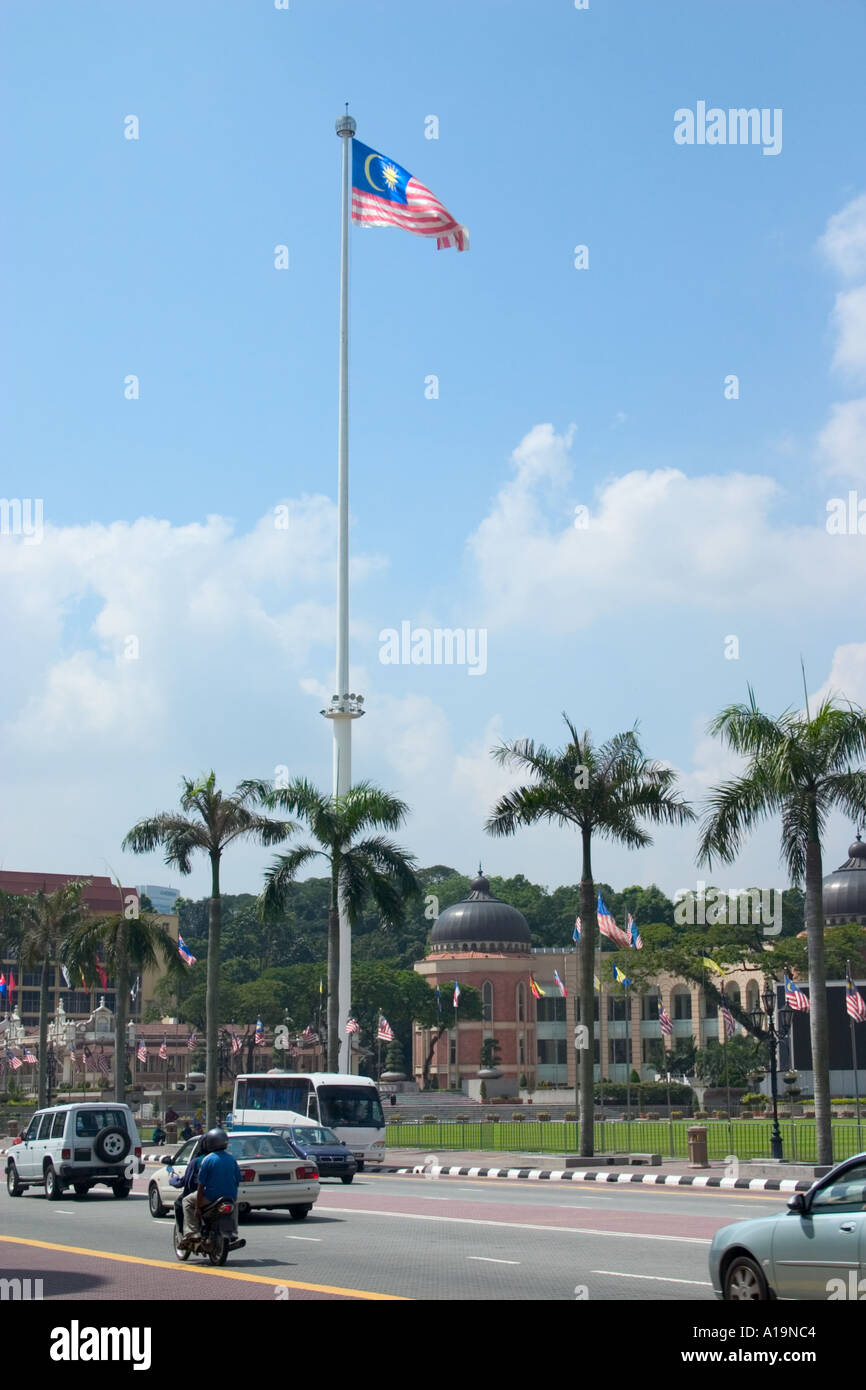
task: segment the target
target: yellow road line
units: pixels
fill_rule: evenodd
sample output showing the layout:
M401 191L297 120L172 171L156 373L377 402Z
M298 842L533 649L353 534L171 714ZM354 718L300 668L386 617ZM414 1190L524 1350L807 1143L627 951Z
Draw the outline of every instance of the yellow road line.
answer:
M142 1258L111 1251L96 1250L4 1235L0 1235L0 1241L112 1261L248 1282L352 1297L367 1300L392 1301L411 1301L400 1296L364 1290L287 1280L274 1276L267 1276L215 1268L188 1265L184 1263Z

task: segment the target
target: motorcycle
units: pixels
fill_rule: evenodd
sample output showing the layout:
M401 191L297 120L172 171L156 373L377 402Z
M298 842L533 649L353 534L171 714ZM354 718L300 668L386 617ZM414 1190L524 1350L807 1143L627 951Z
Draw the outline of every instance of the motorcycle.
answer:
M218 1199L202 1209L200 1234L191 1238L185 1246L181 1244L183 1233L183 1213L180 1201L175 1204L175 1221L173 1227L173 1243L176 1259L186 1261L192 1253L206 1256L212 1265L224 1266L232 1243L235 1226L233 1214L236 1203L227 1197ZM239 1241L235 1248L245 1245L245 1241Z

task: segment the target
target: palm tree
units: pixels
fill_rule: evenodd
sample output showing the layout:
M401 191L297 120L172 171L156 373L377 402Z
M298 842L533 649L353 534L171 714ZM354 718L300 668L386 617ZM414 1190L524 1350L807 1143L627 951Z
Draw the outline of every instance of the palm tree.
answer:
M285 910L288 889L301 869L320 855L330 863L330 889L328 927L327 1063L329 1070L337 1070L341 1040L338 991L340 964L339 924L341 903L351 926L356 924L368 895L373 900L383 924L393 929L404 922L405 898L420 891L414 870L415 857L381 834L362 836L364 831L399 828L409 811L405 802L365 782L353 786L343 798L324 794L304 779L298 779L287 788L273 791L265 784L259 784L259 795L269 809L280 808L304 821L317 845L298 846L276 859L268 871L261 900L262 915Z
M137 853L150 853L160 846L165 846L165 862L185 874L191 873L193 852L201 851L209 856L211 868L211 892L209 906L206 1011L206 1116L208 1128L217 1122L220 939L221 929L220 867L223 853L230 844L239 839L252 839L265 846L272 846L287 838L297 827L290 822L273 820L259 814L251 808L256 798L255 783L244 782L230 795L225 795L216 787L214 771L210 771L197 780L182 778L180 803L183 814L164 812L136 824L124 839L123 847Z
M825 697L813 718L788 710L775 719L760 711L750 686L748 703L726 707L709 725L709 732L721 738L732 751L749 759L742 775L713 789L701 832L698 862L710 865L714 855L727 864L736 858L746 837L759 822L778 812L781 816L781 856L795 885L805 879L805 913L810 991L810 1019L818 1163L832 1164L828 1025L824 937L822 839L830 811L839 809L861 824L866 815L866 770L853 767L866 756L866 710Z
M48 1068L47 1044L51 964L62 952L66 936L79 925L89 911L82 895L88 881L74 880L48 893L44 888L31 895L4 895L0 911L4 924L4 935L10 946L14 945L20 969L40 969L39 1037L37 1065L37 1107L42 1108L47 1102Z
M121 1104L126 1100L126 1055L131 973L162 966L170 977L179 974L183 968L175 942L167 928L152 913L139 913L135 904L129 904L116 913L83 920L71 929L61 945L59 955L64 964L91 979L97 970L97 962L103 963L115 984L115 1100ZM118 884L122 901L122 890Z
M593 1156L594 1030L594 961L597 937L597 917L591 854L594 834L635 849L653 842L637 822L644 817L656 823L679 824L695 819L691 808L672 790L677 776L673 770L644 756L635 727L596 747L588 730L581 735L566 714L562 714L570 736L567 746L555 751L526 738L502 744L492 752L499 765L521 769L535 779L500 798L484 827L491 835L511 835L520 827L547 821L577 828L581 837L581 850L579 974L580 1018L588 1030L588 1046L579 1053L581 1156Z

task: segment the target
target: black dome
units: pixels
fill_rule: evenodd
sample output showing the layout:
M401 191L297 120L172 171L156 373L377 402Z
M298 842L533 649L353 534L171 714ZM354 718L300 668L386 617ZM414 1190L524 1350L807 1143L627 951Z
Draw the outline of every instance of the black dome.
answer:
M826 925L836 925L850 921L866 923L866 845L858 834L849 848L847 860L833 873L823 879L823 903Z
M502 950L522 952L530 949L530 931L527 921L520 911L492 895L488 879L480 874L471 885L469 894L465 899L447 908L440 914L431 934L432 951L476 951L497 953Z

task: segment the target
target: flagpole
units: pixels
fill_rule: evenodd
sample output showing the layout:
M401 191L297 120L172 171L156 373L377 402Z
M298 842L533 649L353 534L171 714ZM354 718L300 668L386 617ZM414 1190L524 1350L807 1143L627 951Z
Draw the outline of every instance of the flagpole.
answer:
M855 1103L858 1143L858 1151L862 1151L861 1132L861 1117L858 1070L857 1065L857 1054L854 1016L849 1014L853 1071L854 1075ZM853 977L851 973L850 959L846 964L846 982L853 984Z
M333 721L333 796L337 798L345 796L351 788L351 721L363 714L361 697L349 693L349 637L348 438L348 299L352 140L357 124L348 111L336 121L336 134L343 140L342 159L341 257L339 347L338 496L336 691L329 707L320 712ZM348 1018L351 1006L351 931L345 902L341 894L338 899L339 925L339 966L337 986L337 1019ZM333 1042L338 1070L351 1070L351 1051L341 1052L347 1038L338 1027L329 1031L329 1051L332 1045L331 1032L335 1035ZM329 978L329 1012L331 1007L332 982Z

